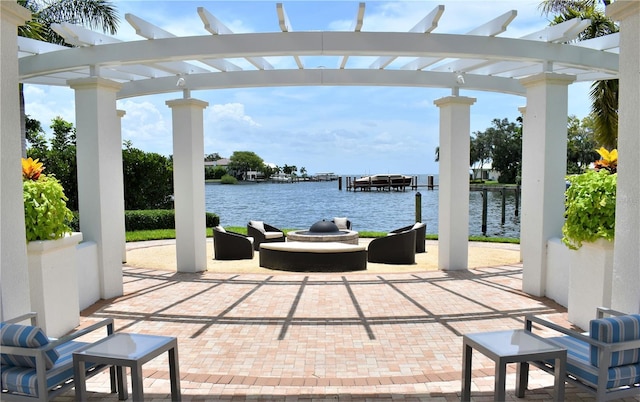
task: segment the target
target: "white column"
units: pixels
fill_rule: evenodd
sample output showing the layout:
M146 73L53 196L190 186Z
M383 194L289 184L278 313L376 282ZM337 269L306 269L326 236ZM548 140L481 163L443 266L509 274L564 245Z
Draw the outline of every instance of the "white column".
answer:
M13 1L0 1L0 71L0 198L1 225L0 234L0 320L8 319L29 312L31 308L30 301L23 199L22 194L21 157L22 153L20 127L18 52L17 45L17 27L32 18L30 12Z
M617 184L615 240L613 268L612 308L629 313L640 313L640 162L640 90L640 1L622 1L618 0L607 7L606 12L610 17L620 22L619 101L618 151L619 155Z
M523 261L523 290L531 295L541 296L545 295L546 277L546 255L547 241L551 238L561 236L564 219L564 201L566 166L568 103L568 85L574 81L574 76L546 72L520 80L526 90L527 101L525 123L523 127L522 160L522 184L521 249Z
M114 179L119 182L113 185L119 188L121 193L116 202L120 202L118 208L122 210L122 220L121 224L122 228L122 233L121 237L122 241L122 261L124 264L127 260L126 247L126 238L125 219L124 214L125 210L124 199L124 184L123 182L124 178L122 156L122 145L121 124L121 120L125 115L127 111L121 110L116 110L118 118L118 139L121 146L121 150L119 154L120 158L119 167L120 165L120 172L114 175Z
M476 102L475 98L455 96L449 96L433 101L440 109L439 166L438 263L439 269L448 270L468 270L469 205L470 134L470 106Z
M197 272L207 270L206 241L204 157L203 111L208 106L207 102L191 98L170 100L165 103L172 109L173 131L173 148L176 242L177 271L182 272Z
M120 131L120 120L116 108L116 94L122 86L116 82L97 77L91 77L69 81L69 86L75 90L76 111L78 183L79 199L80 227L84 241L96 241L98 248L98 264L100 280L100 297L105 299L123 295L122 258L122 234L124 230L122 171L122 149Z

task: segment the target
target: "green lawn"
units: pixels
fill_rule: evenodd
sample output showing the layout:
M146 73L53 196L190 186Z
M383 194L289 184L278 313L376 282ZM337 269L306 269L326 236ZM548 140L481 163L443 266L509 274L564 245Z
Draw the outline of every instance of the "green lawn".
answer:
M126 241L130 242L167 239L175 239L175 229L161 229L157 230L147 230L126 232ZM519 244L521 239L515 238L494 237L474 236L470 236L469 240L474 241L488 242L505 243L512 243ZM364 238L372 238L383 237L388 234L384 232L359 231L359 237ZM225 229L236 233L247 234L246 227L235 227L226 227ZM431 240L437 240L438 236L435 234L427 234L426 239ZM213 228L207 228L207 237L213 237ZM282 229L285 233L297 229Z

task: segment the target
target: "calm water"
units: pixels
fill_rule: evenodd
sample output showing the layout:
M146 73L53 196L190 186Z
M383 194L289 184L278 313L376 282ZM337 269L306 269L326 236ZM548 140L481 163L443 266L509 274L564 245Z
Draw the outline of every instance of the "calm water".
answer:
M381 191L361 192L346 191L345 186L347 180L343 179L343 190L338 190L338 182L262 183L245 183L236 185L206 184L206 211L218 214L223 226L245 226L249 220L261 220L279 228L296 229L307 229L310 225L319 220L345 216L351 220L354 230L380 231L385 232L415 223L416 191L410 190L403 192L385 192ZM514 215L515 199L513 193L507 194L505 224L501 226L501 196L499 192L488 192L487 236L519 237L520 219ZM426 175L420 175L418 181L422 202L422 221L427 223L427 233L438 233L438 191L426 189ZM470 191L470 235L481 235L482 193L477 191Z

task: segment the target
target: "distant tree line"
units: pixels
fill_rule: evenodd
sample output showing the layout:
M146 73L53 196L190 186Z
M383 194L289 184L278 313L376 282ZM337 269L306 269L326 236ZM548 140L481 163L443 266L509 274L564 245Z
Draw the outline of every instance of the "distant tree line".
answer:
M473 132L470 139L470 166L475 166L481 169L487 166L500 173L498 180L501 183L517 183L521 175L522 151L522 121L520 117L514 122L510 122L507 118L502 119L494 119L491 126L484 131ZM596 140L594 117L590 115L581 120L572 115L568 117L567 130L567 174L576 174L583 173L589 166L593 162L599 158L596 149L600 146ZM436 161L439 161L439 146L436 150Z
M297 176L298 169L297 166L285 164L284 166L271 166L255 153L251 151L235 151L229 159L229 163L227 169L228 173L238 179L242 179L248 171L252 171L261 172L264 176L267 179L276 174L282 173L294 176ZM307 177L307 172L305 167L300 168L300 173L302 177Z

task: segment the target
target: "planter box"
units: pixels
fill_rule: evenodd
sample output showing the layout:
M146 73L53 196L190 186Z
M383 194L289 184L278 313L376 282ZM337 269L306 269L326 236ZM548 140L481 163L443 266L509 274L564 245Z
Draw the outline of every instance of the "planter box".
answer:
M78 283L76 267L76 247L82 239L82 233L74 233L57 240L33 241L27 244L30 296L32 310L38 312L38 324L49 337L60 337L79 325L79 304Z
M91 306L100 299L100 279L98 269L98 254L96 241L87 241L79 244L76 248L76 263L78 283L79 301L79 309L81 311Z
M546 286L545 295L565 307L568 307L568 298L571 269L571 258L574 252L562 243L561 238L553 238L548 240L547 245L547 263Z
M583 243L581 248L571 252L571 270L568 305L568 320L584 330L588 330L590 320L596 318L596 308L601 306L611 307L613 260L614 243L601 239L592 243Z

